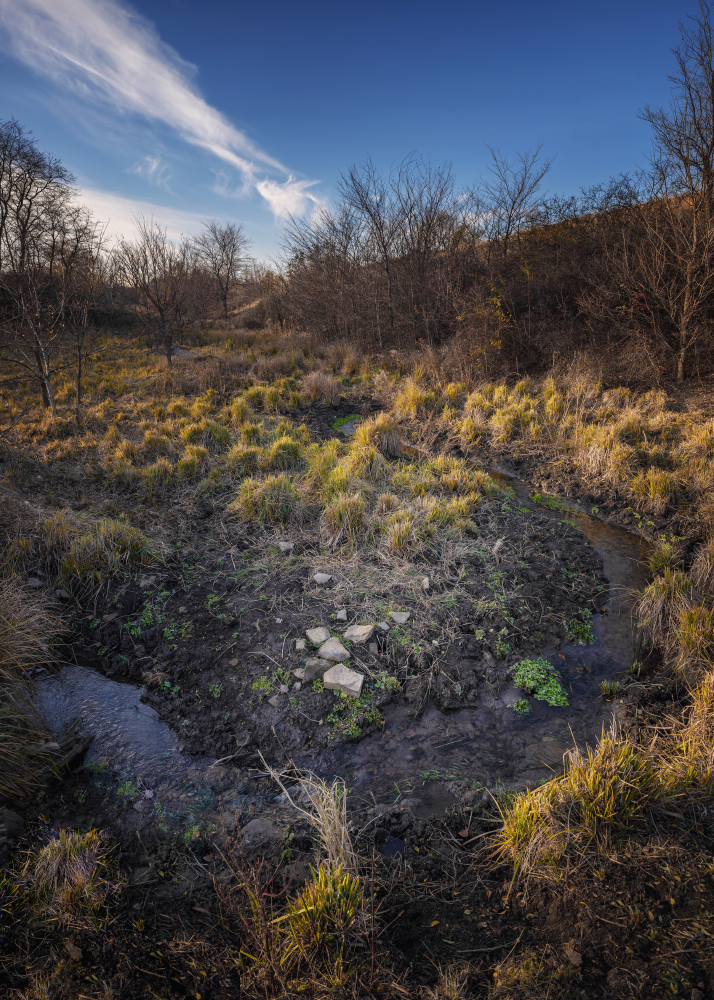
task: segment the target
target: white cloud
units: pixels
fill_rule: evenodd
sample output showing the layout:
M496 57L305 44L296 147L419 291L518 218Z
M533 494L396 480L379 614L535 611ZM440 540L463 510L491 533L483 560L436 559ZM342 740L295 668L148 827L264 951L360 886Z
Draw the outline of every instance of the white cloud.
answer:
M304 215L310 207L314 209L322 206L323 202L318 196L308 190L316 181L299 181L289 176L287 181L281 183L268 179L261 180L256 182L256 188L262 196L270 205L276 218L285 218L289 215L296 216Z
M38 73L86 101L108 106L120 115L132 113L169 125L186 141L207 150L240 172L244 187L255 187L266 199L276 215L284 214L279 205L301 204L305 209L315 198L302 190L315 182L288 180L281 184L265 176L289 173L277 160L265 152L201 97L190 79L196 70L160 39L154 27L138 15L113 0L0 0L0 19L7 48Z
M168 172L168 168L162 161L160 155L154 156L147 156L142 160L128 168L127 172L138 175L152 183L168 193L172 193L169 184L171 176Z
M179 210L147 201L82 186L78 192L78 201L92 209L99 221L107 224L106 235L111 241L120 238L132 239L135 234L135 217L142 214L146 219L152 219L166 229L170 239L178 240L181 236L199 232L206 217L198 213Z

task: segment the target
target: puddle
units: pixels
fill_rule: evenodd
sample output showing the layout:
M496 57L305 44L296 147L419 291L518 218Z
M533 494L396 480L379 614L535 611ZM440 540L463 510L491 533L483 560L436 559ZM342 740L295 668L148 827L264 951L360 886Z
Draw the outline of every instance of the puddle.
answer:
M178 821L212 805L215 796L202 779L204 771L213 761L183 754L179 749L179 739L151 707L141 702L142 689L129 684L115 682L88 668L73 666L36 678L34 703L52 733L60 736L79 717L79 733L92 738L84 761L99 773L108 772L118 779L131 781L137 790L138 802L144 801L153 812L158 805L169 810L170 818Z
M583 514L575 504L567 504L584 533L603 560L604 572L609 582L609 598L604 613L593 617L592 625L595 642L587 646L574 645L545 649L542 655L558 668L569 697L569 706L564 710L530 699L531 713L524 717L510 707L520 693L510 688L495 699L484 693L477 707L448 713L430 706L416 719L411 708L403 706L389 713L382 731L367 738L345 753L335 770L345 778L355 794L366 801L409 802L413 809L429 816L456 803L444 784L452 779L468 779L491 788L498 786L521 787L535 784L561 769L564 753L576 743L582 746L596 742L604 727L609 727L618 703L602 699L598 683L629 668L635 655L635 639L628 592L645 584L647 574L642 562L649 546L642 539L614 525ZM522 506L537 507L529 497L529 486L497 469L489 472L501 486L511 488Z

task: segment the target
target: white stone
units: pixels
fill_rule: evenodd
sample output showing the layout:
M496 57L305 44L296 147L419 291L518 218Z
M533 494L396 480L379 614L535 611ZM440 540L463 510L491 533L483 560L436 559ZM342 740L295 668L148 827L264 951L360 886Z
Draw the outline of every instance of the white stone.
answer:
M347 621L347 613L346 609L340 609L336 614L336 619L340 621Z
M296 651L303 651L306 646L305 639L297 639L295 642L295 647Z
M279 693L282 694L287 694L289 689L287 685L283 684L281 684L279 688Z
M278 546L283 554L289 554L294 548L295 542L279 541Z
M323 626L306 630L306 635L310 642L317 645L328 640L330 636L329 630Z
M383 631L389 631L389 624L383 621L379 622L377 627L381 629Z
M325 689L337 691L356 697L360 695L364 679L363 675L341 664L337 664L329 669L324 675L323 680Z
M407 623L411 616L411 612L390 612L390 616L397 624L402 625Z
M295 677L299 680L302 681L304 678L305 672L304 668L298 668L293 672Z
M301 690L302 685L300 681L296 681L292 686L292 690L293 692L297 692Z
M26 582L28 587L35 589L41 588L43 586L42 581L35 577L29 577Z
M357 643L367 643L372 636L374 631L374 626L370 624L364 625L354 625L349 627L344 634L345 639L351 640Z
M268 699L268 703L273 707L278 708L281 703L281 698L279 694L276 694Z
M376 643L370 643L368 648L370 653L374 655L377 655L379 650L378 648L378 644Z
M319 658L336 661L341 661L349 659L350 655L347 649L335 638L331 638L322 644L318 651Z
M317 572L313 577L314 582L320 585L324 585L328 583L332 578L331 574L326 574L321 572Z
M330 661L324 660L318 657L314 657L307 660L304 670L304 675L302 680L307 683L323 675L325 671L329 669L331 665Z
M430 581L429 577L425 576L422 581L422 588L426 591L428 591L430 587Z

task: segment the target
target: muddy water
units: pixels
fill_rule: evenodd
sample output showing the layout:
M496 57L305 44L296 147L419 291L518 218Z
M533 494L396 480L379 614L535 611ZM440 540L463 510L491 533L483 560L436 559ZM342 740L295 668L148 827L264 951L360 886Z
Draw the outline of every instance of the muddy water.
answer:
M449 790L449 780L462 778L491 787L532 785L561 768L563 754L574 744L592 743L609 724L618 706L601 698L598 683L629 667L635 650L628 590L644 584L643 540L609 523L586 516L571 504L575 520L602 557L610 588L606 612L593 618L594 644L545 650L543 655L558 667L571 704L561 709L531 699L531 713L525 717L514 712L511 705L522 694L510 688L495 699L484 693L476 708L445 713L430 705L418 717L409 705L390 711L382 731L345 750L332 770L346 779L354 794L368 802L411 801L415 812L424 816L440 812L455 801ZM172 815L182 819L213 807L215 797L202 777L211 761L181 753L177 736L141 698L142 689L113 681L86 667L68 667L56 674L39 676L36 683L36 702L52 733L61 734L79 717L81 733L93 737L86 760L134 782L140 795L166 804ZM495 469L490 473L504 487L511 487L522 506L532 506L527 485ZM553 515L556 525L564 515Z
M180 753L178 738L151 707L141 702L142 689L129 684L117 683L90 669L73 665L57 673L40 676L35 683L35 704L52 734L62 735L76 719L80 719L79 734L92 737L84 762L102 771L106 770L135 786L137 799L149 812L156 802L166 809L166 819L180 822L212 805L214 796L201 779L206 768L214 759L201 759Z
M522 694L511 687L495 699L484 693L476 708L447 713L430 706L417 718L408 706L389 713L382 732L366 739L345 753L336 770L363 799L390 802L409 800L418 814L429 815L455 802L447 789L450 779L467 779L493 788L501 783L512 788L534 785L561 769L564 753L576 743L581 747L595 742L605 727L609 727L619 702L605 702L599 691L599 682L629 668L634 656L634 635L628 591L644 584L646 576L642 561L647 549L644 540L611 524L582 514L576 504L567 504L579 526L603 559L604 571L609 583L609 597L604 613L593 618L594 644L545 649L543 655L559 669L569 698L569 706L561 708L531 699L531 713L523 717L510 707ZM502 487L512 489L521 506L533 507L528 485L496 469L489 471ZM569 514L554 515L554 525Z

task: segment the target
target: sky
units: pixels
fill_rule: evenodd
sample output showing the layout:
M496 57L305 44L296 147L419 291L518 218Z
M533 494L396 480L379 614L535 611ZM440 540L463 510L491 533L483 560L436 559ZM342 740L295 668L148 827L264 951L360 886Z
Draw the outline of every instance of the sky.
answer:
M488 170L488 143L511 155L539 144L553 163L545 185L550 192L569 193L645 163L650 144L648 126L637 118L638 108L667 103L679 22L695 11L695 4L661 0L566 0L501 0L497 2L363 0L361 4L233 0L81 0L0 0L0 121L15 117L32 132L40 148L58 157L75 175L80 196L108 226L110 235L131 237L138 212L163 224L173 237L198 231L206 218L243 223L257 258L269 262L278 256L285 219L335 204L340 173L369 158L384 172L413 152L439 163L451 162L458 187L467 188Z

